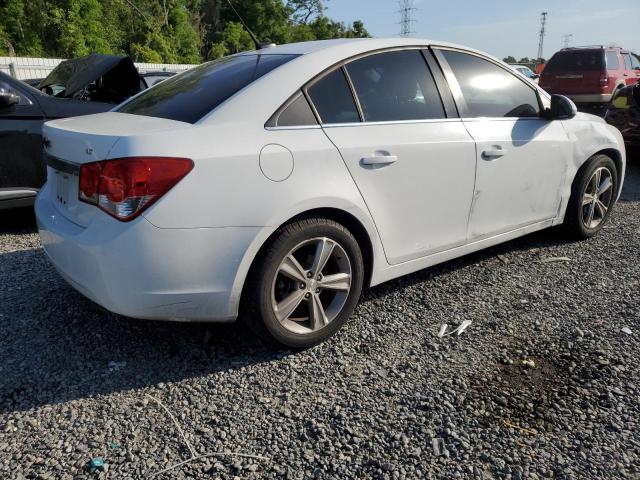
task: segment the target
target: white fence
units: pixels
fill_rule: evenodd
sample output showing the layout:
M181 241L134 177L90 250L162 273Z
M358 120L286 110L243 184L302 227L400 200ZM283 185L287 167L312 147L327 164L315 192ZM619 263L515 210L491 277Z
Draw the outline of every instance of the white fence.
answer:
M21 80L46 77L63 59L20 57L0 57L0 71L1 71ZM180 72L195 66L191 64L165 64L143 63L134 63L141 73L153 71L161 71Z

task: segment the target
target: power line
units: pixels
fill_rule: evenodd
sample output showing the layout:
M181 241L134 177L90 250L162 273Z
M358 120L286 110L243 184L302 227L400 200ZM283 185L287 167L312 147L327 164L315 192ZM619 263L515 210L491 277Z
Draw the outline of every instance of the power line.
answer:
M544 39L546 31L546 25L548 12L542 12L540 21L541 23L541 27L539 37L539 45L537 59L543 58Z
M399 12L401 16L401 21L399 22L401 27L400 36L407 37L415 33L412 28L415 21L413 17L414 12L417 10L414 6L413 0L399 0L399 4L400 8Z

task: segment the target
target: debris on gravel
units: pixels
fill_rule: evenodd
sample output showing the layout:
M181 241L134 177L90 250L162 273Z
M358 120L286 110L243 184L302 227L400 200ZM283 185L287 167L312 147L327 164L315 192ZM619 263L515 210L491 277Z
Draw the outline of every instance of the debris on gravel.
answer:
M616 208L608 228L591 240L571 243L552 230L536 234L399 279L369 290L344 330L329 342L301 353L264 347L236 325L177 324L132 320L107 312L67 286L48 262L32 225L0 229L0 478L83 479L146 478L182 462L189 461L153 478L217 478L369 478L640 479L640 343L635 332L640 331L640 202L621 202ZM442 324L458 325L473 322L463 335L435 336ZM543 259L565 257L572 261L544 263ZM103 460L102 468L91 471L92 460Z

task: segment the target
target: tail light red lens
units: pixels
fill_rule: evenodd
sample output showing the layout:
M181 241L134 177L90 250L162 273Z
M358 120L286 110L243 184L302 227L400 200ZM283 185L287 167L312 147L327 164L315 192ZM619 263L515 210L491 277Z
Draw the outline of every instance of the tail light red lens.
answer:
M136 217L164 195L192 170L193 166L192 160L184 158L162 157L130 157L89 163L81 166L79 178L79 200L97 206L120 221L129 221Z
M606 74L602 74L599 81L600 85L601 86L603 87L608 86L609 80L608 76Z

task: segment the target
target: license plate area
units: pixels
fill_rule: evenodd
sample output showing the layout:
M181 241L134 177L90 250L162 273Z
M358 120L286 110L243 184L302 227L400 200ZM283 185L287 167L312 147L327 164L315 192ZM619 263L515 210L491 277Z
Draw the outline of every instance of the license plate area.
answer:
M56 188L55 192L56 194L56 201L60 207L67 208L72 194L72 178L75 175L59 171L54 171Z
M72 163L63 161L49 155L45 155L45 162L50 167L52 188L54 197L54 201L59 210L66 211L72 210L78 205L79 165Z

